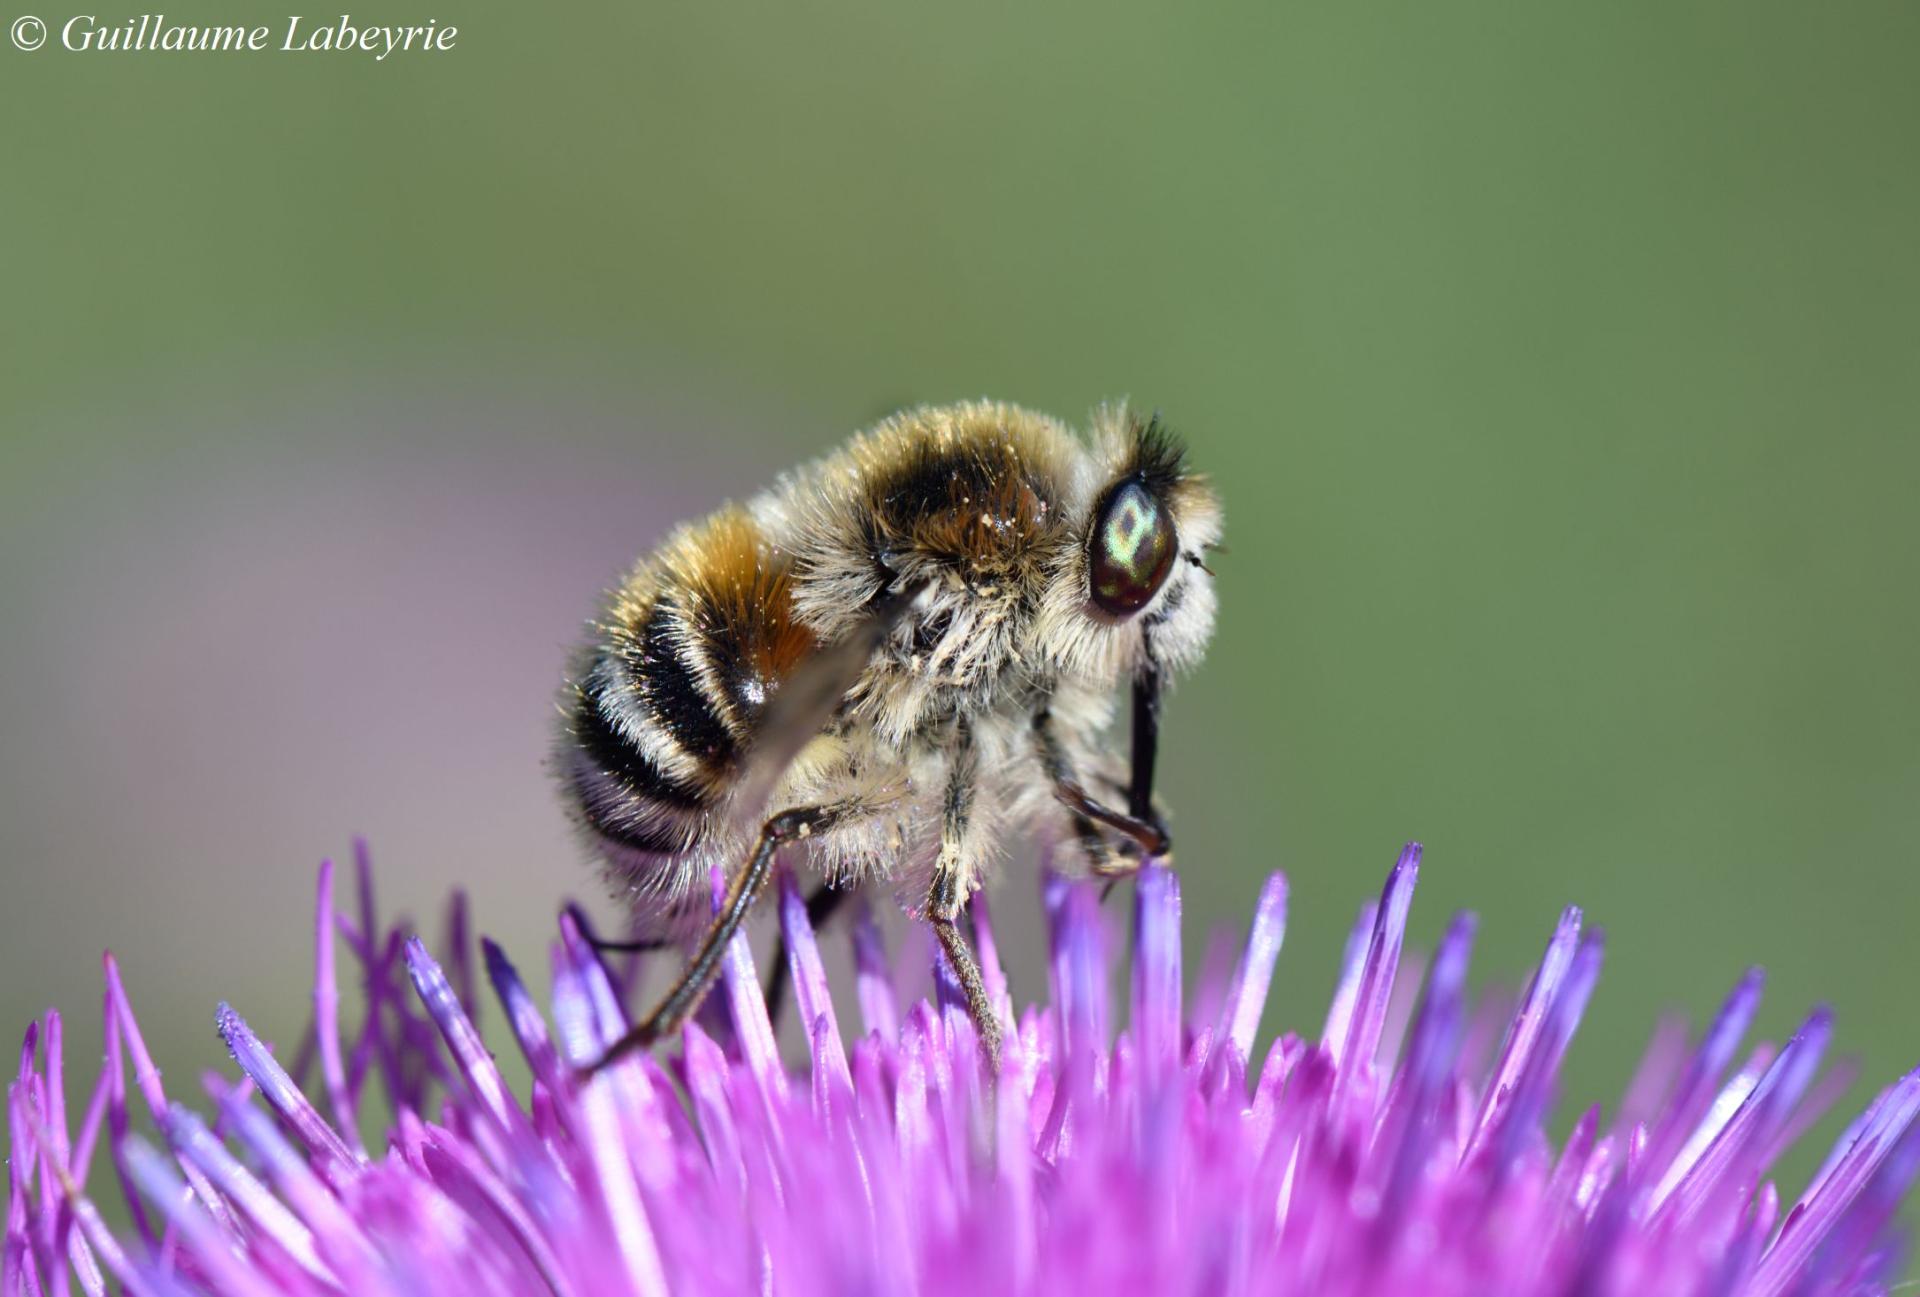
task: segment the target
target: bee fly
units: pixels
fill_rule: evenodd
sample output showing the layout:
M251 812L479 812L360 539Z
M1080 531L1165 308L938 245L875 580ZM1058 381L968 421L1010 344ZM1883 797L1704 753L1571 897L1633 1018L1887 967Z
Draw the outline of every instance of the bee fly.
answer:
M706 927L690 960L665 997L596 1066L674 1031L702 1001L726 945L769 879L777 852L821 875L815 912L865 879L891 883L908 912L930 923L966 999L990 1064L997 1069L1002 1032L958 917L991 868L999 835L1011 825L1033 826L1057 841L1056 862L1085 876L1124 877L1170 847L1152 792L1161 682L1201 658L1215 615L1215 590L1203 556L1219 539L1222 511L1208 482L1186 469L1181 446L1162 425L1114 406L1097 411L1085 441L1057 421L1009 404L971 403L903 411L751 500L679 529L611 594L566 685L558 766L575 818L632 910L641 944L663 944ZM1122 681L1132 682L1131 761L1107 761L1104 741ZM705 881L718 863L730 881L717 913L710 912Z

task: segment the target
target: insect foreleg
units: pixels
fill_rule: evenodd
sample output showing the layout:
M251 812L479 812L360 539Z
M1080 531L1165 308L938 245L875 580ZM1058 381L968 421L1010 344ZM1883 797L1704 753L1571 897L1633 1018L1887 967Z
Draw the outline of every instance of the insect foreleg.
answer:
M1160 826L1153 805L1152 791L1157 753L1162 680L1159 668L1148 655L1148 663L1134 679L1131 739L1131 776L1128 811L1134 821L1155 825L1162 840L1160 848L1151 854L1164 855L1170 848L1164 826Z
M1091 796L1080 782L1053 728L1051 713L1044 708L1036 713L1033 720L1035 741L1042 768L1053 786L1055 796L1072 814L1075 834L1096 876L1123 877L1138 871L1140 858L1118 859L1095 825L1104 824L1127 836L1139 846L1143 856L1164 856L1171 847L1166 831L1149 804L1149 819L1114 810Z

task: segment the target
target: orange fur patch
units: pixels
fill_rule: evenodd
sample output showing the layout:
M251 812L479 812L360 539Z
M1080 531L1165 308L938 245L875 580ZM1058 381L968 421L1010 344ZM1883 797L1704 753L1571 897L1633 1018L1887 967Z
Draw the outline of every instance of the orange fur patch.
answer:
M791 562L768 546L752 518L738 506L727 506L684 534L666 555L665 562L675 584L683 588L688 616L714 647L737 670L769 689L790 674L817 646L812 633L792 618Z

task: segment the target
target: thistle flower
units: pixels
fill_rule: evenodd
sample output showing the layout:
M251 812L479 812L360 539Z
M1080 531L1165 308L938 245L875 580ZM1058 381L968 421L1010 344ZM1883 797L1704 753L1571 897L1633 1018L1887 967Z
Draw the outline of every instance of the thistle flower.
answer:
M981 958L1010 1031L1003 1073L988 1080L959 993L936 969L934 1001L901 1004L871 920L854 932L859 1032L845 1026L796 890L784 883L779 908L809 1062L784 1068L743 937L678 1059L632 1055L583 1084L577 1072L624 1029L623 981L597 958L577 916L562 916L548 1021L501 950L484 942L486 971L534 1080L526 1102L512 1093L480 1036L462 906L445 967L417 939L376 924L363 854L358 917L333 913L331 868L321 868L313 1018L292 1075L231 1008L217 1016L241 1076L205 1081L211 1121L166 1093L109 957L104 1070L73 1132L65 1099L60 1017L29 1031L8 1100L11 1153L2 1294L292 1294L1037 1293L1510 1294L1862 1294L1886 1292L1900 1261L1892 1218L1920 1163L1920 1072L1882 1091L1848 1128L1800 1198L1785 1211L1767 1168L1846 1087L1846 1075L1819 1071L1830 1019L1817 1010L1785 1044L1740 1048L1760 997L1759 973L1746 975L1690 1050L1678 1030L1660 1031L1617 1110L1587 1109L1557 1146L1545 1133L1561 1062L1601 968L1602 940L1568 909L1498 1040L1464 983L1474 920L1455 919L1422 977L1401 950L1420 855L1410 845L1352 932L1334 1000L1317 1041L1288 1033L1250 1063L1284 924L1285 880L1266 882L1235 969L1183 1006L1178 879L1158 868L1140 876L1133 920L1129 1026L1114 1033L1109 935L1089 890L1049 879L1051 1003L1012 1015L985 907L973 911ZM102 1130L133 1220L128 1239L108 1232L86 1186ZM350 1043L341 1039L332 959L336 931L360 967L366 1020ZM387 1148L362 1148L357 1117L378 1084L395 1111ZM146 1109L165 1149L132 1131L135 1106ZM317 1061L317 1100L293 1078Z

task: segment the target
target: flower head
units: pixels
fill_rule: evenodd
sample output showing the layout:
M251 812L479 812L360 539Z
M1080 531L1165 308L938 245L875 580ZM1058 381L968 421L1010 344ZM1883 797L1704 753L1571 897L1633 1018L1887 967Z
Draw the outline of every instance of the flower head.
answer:
M358 917L333 913L330 867L321 872L313 1022L294 1073L319 1063L314 1100L236 1013L222 1005L217 1022L242 1075L207 1081L211 1121L166 1094L110 959L104 1070L74 1132L65 1102L59 1015L29 1031L7 1104L12 1144L2 1297L122 1288L134 1294L905 1293L1505 1294L1860 1294L1885 1292L1900 1259L1892 1218L1920 1163L1920 1072L1884 1089L1851 1124L1808 1187L1786 1210L1767 1169L1846 1086L1841 1071L1820 1072L1830 1018L1817 1010L1785 1044L1741 1047L1759 998L1760 975L1748 973L1694 1044L1663 1030L1617 1109L1588 1108L1559 1145L1545 1133L1561 1061L1601 969L1603 941L1568 910L1492 1051L1477 1048L1465 975L1475 926L1468 915L1449 926L1422 978L1401 951L1420 855L1409 846L1352 933L1334 1000L1317 1041L1288 1033L1250 1062L1285 920L1285 880L1267 881L1233 975L1183 997L1178 880L1161 868L1140 875L1133 923L1129 1025L1114 1032L1109 935L1089 889L1049 879L1051 1002L1013 1016L984 906L973 917L990 988L1013 1027L998 1081L986 1077L960 994L936 969L934 1000L902 1005L871 921L854 931L859 1032L842 1020L797 892L785 882L779 908L809 1060L798 1072L783 1067L744 937L677 1060L632 1055L582 1083L579 1070L624 1031L623 983L569 914L554 948L551 1020L541 1014L502 951L483 941L486 971L534 1080L527 1100L511 1092L479 1032L462 907L446 966L417 939L375 923L363 855ZM134 1221L127 1241L108 1232L85 1187L102 1129ZM332 957L336 931L361 967L367 1014L351 1043L340 1036ZM357 1112L378 1080L396 1112L384 1151L360 1146ZM135 1134L127 1069L160 1142Z

